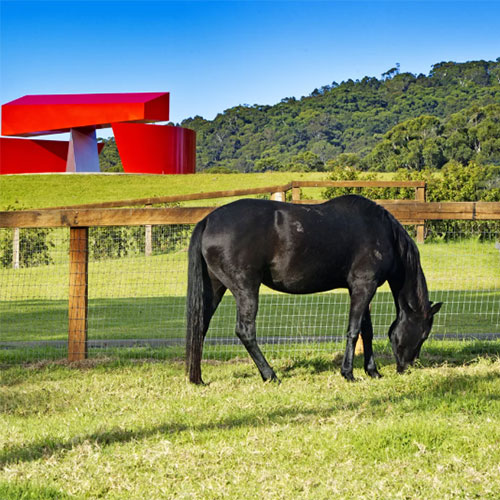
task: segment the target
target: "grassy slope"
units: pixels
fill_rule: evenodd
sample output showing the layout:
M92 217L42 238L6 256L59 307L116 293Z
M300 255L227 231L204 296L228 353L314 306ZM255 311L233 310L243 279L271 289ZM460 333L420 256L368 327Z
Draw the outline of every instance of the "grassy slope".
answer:
M263 384L252 363L205 363L204 378L211 384L202 388L186 384L181 363L156 363L90 364L75 368L53 365L9 368L0 372L0 495L1 499L94 498L144 498L333 499L444 499L473 498L496 499L500 486L500 343L480 344L443 342L425 348L423 367L398 377L390 354L377 357L384 379L377 381L367 379L358 367L354 372L361 381L350 385L339 376L340 353L322 357L305 357L298 361L274 360L282 385Z
M171 195L269 186L285 184L293 180L315 180L327 178L328 173L301 173L286 172L282 173L248 174L206 174L157 176L153 175L20 175L0 176L0 210L39 208L77 204ZM319 197L319 191L315 190L316 196Z

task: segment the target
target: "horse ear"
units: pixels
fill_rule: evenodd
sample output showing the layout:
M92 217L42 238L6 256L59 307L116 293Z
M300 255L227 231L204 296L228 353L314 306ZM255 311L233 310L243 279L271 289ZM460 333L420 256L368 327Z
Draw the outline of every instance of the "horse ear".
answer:
M440 307L444 304L441 302L439 302L433 305L432 306L430 311L431 315L432 316L433 316L442 308ZM432 304L432 302L430 303Z

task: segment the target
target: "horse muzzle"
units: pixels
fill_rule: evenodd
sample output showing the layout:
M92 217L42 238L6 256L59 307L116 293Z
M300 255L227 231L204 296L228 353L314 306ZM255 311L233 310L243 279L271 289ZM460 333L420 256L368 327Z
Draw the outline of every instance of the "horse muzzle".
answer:
M414 363L408 362L402 362L397 361L397 372L401 374L405 372L407 370L408 366L412 365Z

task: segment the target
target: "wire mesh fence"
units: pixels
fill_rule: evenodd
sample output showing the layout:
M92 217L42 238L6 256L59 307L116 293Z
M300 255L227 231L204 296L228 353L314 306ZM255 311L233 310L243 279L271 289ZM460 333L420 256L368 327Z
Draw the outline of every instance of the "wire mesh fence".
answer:
M187 285L187 251L192 225L170 225L166 226L118 226L91 228L89 232L88 295L88 356L147 357L182 357L185 327L185 296ZM69 228L21 230L0 229L0 359L4 362L65 358L68 351ZM435 338L459 337L500 338L500 250L498 222L452 222L427 223L427 240L420 248L423 269L427 278L431 300L445 302L435 319L433 334ZM302 352L324 352L332 350L332 344L342 346L347 325L349 300L348 292L341 290L311 295L286 295L262 287L257 324L259 340L267 356L287 355L292 357ZM246 354L234 332L236 309L231 293L227 292L212 321L206 342L205 357L219 359ZM388 329L396 314L389 287L385 283L378 291L372 303L372 317L376 338L386 338ZM411 235L415 228L408 227Z

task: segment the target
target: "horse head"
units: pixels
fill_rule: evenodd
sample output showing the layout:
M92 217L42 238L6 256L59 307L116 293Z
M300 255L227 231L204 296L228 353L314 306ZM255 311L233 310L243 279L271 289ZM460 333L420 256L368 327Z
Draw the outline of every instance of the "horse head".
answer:
M396 360L398 373L403 373L409 365L413 364L415 359L419 357L422 345L429 335L432 327L434 315L440 310L442 303L433 304L429 301L428 308L423 313L410 310L400 310L397 318L392 324L389 330L389 335Z

